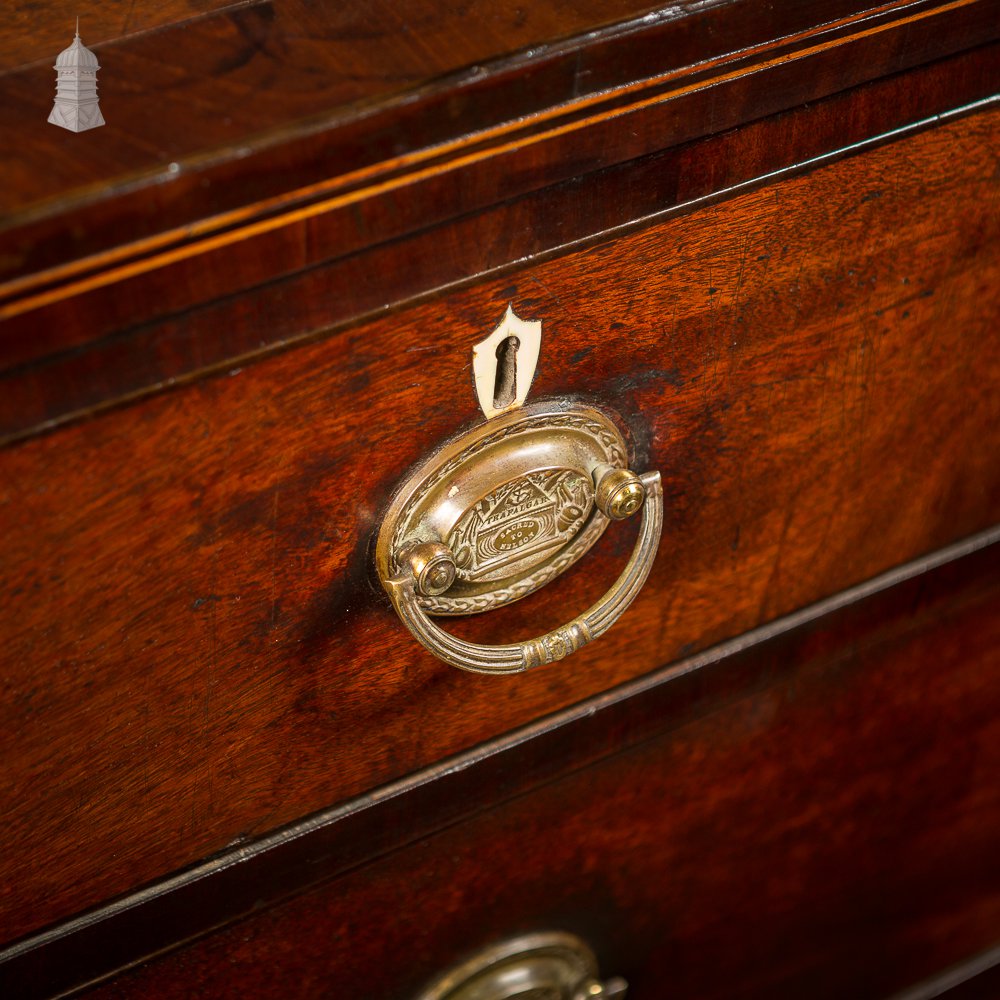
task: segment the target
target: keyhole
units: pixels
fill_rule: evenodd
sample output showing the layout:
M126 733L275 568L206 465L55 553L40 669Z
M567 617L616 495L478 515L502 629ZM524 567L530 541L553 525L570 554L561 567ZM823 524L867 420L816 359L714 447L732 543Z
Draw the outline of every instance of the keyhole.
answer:
M499 410L513 403L517 395L516 384L516 354L521 341L515 336L509 336L498 345L496 353L497 361L495 385L493 404L494 408Z

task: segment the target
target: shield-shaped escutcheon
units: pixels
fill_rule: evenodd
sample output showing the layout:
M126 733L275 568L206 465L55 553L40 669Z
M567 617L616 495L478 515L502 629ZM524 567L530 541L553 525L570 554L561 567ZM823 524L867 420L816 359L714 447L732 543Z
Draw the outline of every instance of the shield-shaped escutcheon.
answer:
M539 357L542 325L540 321L525 321L516 316L510 304L498 327L486 338L473 347L473 368L477 397L481 408L488 419L522 405L527 397Z

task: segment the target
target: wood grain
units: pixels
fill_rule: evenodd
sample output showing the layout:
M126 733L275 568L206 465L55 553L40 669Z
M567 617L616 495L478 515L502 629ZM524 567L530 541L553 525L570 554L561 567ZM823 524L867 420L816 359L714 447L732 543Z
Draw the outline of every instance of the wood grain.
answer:
M18 137L17 155L0 163L0 212L6 231L0 274L20 282L79 268L83 259L140 258L165 242L182 247L192 235L268 215L277 203L313 198L317 189L355 184L359 175L390 175L414 159L438 158L450 149L527 138L542 127L578 130L580 115L601 120L631 104L671 102L668 127L653 131L658 145L634 152L628 126L587 154L549 149L547 178L500 170L502 198L507 184L530 186L557 181L557 164L594 167L742 123L998 38L997 0L922 0L871 7L859 0L790 3L742 2L674 5L649 18L626 19L646 9L638 4L538 4L516 9L483 0L452 7L416 0L401 4L305 5L287 0L229 11L101 50L106 127L76 136L46 125L52 83L39 68L1 78L0 131Z
M550 144L518 145L463 164L439 164L420 177L399 177L399 186L385 185L243 228L133 265L123 265L47 292L29 309L24 300L0 307L0 442L14 440L205 371L245 364L251 357L346 326L436 289L455 286L656 214L683 211L782 170L879 143L879 137L941 121L938 117L995 93L1000 46L988 46L742 127L575 177L581 162L591 168L606 161L608 149L619 159L660 145L665 132L680 138L688 120L670 101L629 116L627 129L618 117ZM779 107L789 98L784 87L763 87ZM717 102L717 87L691 94L692 100ZM693 108L691 122L708 122L710 106ZM558 175L562 183L535 190L537 182ZM725 104L739 117L739 101Z
M792 610L998 521L998 270L994 114L983 113L666 223L444 297L228 375L200 382L5 451L0 464L5 656L0 732L7 846L1 858L2 938L6 940L372 787ZM649 584L611 638L551 667L508 680L465 676L432 660L405 634L370 578L369 543L395 482L440 440L476 419L468 350L502 315L509 300L523 317L544 321L544 346L532 398L571 396L614 406L633 435L636 466L663 471L669 523ZM554 627L605 591L633 544L623 525L574 572L525 603L454 627L466 635L497 642Z
M635 1000L764 1000L879 1000L993 944L1000 915L1000 872L994 862L1000 791L995 778L1000 762L1000 577L992 551L926 576L701 670L673 675L639 697L601 708L624 750L487 810L87 994L96 998L348 996L387 1000L409 996L456 960L497 939L533 930L566 929L593 944L605 973L626 976ZM628 738L627 711L635 709L643 737L651 701L689 707L652 739ZM554 731L564 739L556 758L571 769L576 753L587 759L591 730L583 723ZM687 700L718 682L721 690L702 702ZM509 754L533 753L530 741Z
M768 625L487 742L249 844L224 852L188 870L0 951L0 984L24 1000L65 993L198 936L386 856L474 816L549 785L555 779L663 735L766 688L817 655L817 636L868 636L902 613L923 618L932 606L942 607L950 593L967 594L976 587L995 588L997 528L899 567ZM966 979L992 964L989 951L958 963ZM925 1000L931 993L893 1000Z
M4 5L3 32L0 36L0 74L36 62L53 63L59 52L71 43L79 15L81 38L89 48L98 48L103 43L137 33L180 23L203 14L229 7L245 6L258 0L106 0L88 5L62 0L14 0Z
M433 0L365 0L350 4L317 4L302 0L272 0L262 3L232 5L215 14L159 31L107 42L91 35L103 68L99 81L108 126L72 144L37 116L51 101L54 77L50 66L41 64L0 77L6 99L1 123L21 140L17 158L4 158L0 215L22 211L41 202L75 196L96 182L114 186L137 171L240 144L277 127L288 129L295 121L353 110L406 93L449 74L569 35L596 29L616 18L627 19L656 6L646 0L617 0L611 4L588 0L570 5L547 0L517 9L483 0L441 6ZM71 151L73 166L48 162L50 157Z

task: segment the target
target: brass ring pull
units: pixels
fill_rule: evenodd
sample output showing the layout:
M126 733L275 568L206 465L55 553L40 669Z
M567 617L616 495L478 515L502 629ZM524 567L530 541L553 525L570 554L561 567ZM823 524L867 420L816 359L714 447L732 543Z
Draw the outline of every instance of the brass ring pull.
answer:
M536 932L492 944L448 970L422 991L416 1000L529 1000L624 1000L629 985L619 977L601 980L597 960L590 947L577 936L563 932Z
M647 472L638 478L642 492L635 488L636 478L623 470L612 470L605 479L625 474L616 496L602 496L599 483L596 505L605 516L620 520L642 507L642 521L636 545L626 567L609 591L587 611L561 627L540 637L505 645L485 645L468 642L451 635L433 623L421 606L418 587L427 595L446 591L455 577L455 559L446 545L428 542L414 546L401 561L400 571L382 581L396 612L416 639L438 658L463 670L481 673L514 673L564 658L600 636L613 625L634 599L648 577L661 535L663 516L662 484L659 472Z

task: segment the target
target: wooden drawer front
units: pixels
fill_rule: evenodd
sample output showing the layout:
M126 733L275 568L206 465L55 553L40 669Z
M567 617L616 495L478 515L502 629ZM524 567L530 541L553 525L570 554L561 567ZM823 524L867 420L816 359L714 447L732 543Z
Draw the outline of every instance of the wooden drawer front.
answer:
M375 1L315 13L329 33L322 43L301 31L298 0L276 0L266 8L228 9L169 31L134 35L102 51L107 81L124 74L137 86L115 96L114 125L70 146L55 128L41 128L50 102L51 68L42 61L18 74L0 75L0 91L18 96L0 104L0 132L29 138L0 169L0 442L252 355L370 316L425 292L559 248L654 212L684 206L738 185L988 99L998 91L998 0L791 1L776 8L767 0L732 0L706 9L681 5L639 22L566 41L595 17L625 18L631 5L541 3L528 16L491 9L485 35L475 42L467 13L413 0L392 15L405 23L421 5L445 21L462 18L443 32L457 47L428 44L428 21L411 31L386 29ZM513 61L481 65L511 44L529 46ZM344 35L345 19L373 20L373 31ZM196 51L209 60L194 70ZM468 58L467 74L451 75Z
M987 550L716 664L672 676L640 696L600 709L594 729L612 726L630 748L480 814L98 989L99 998L349 996L377 1000L407 1000L430 978L466 954L508 935L558 928L575 932L593 944L605 972L628 978L630 1000L778 1000L879 1000L995 943L1000 920L1000 872L995 863L1000 758L1000 585L995 552ZM554 756L565 769L588 742L584 725L570 725ZM654 710L658 705L660 734L644 740Z
M454 293L219 377L188 385L12 448L2 456L4 693L3 704L5 847L0 858L3 939L23 933L759 624L994 523L1000 514L998 305L1000 281L994 171L1000 114L980 113L679 218ZM668 525L647 588L609 639L549 668L507 679L467 676L433 661L403 630L370 579L369 543L394 486L436 443L477 418L469 371L471 345L496 324L510 301L525 318L543 320L545 343L532 398L570 396L614 407L632 430L637 465L664 472ZM551 628L607 590L633 543L627 528L609 533L581 567L540 594L499 614L455 625L463 635L504 642Z

